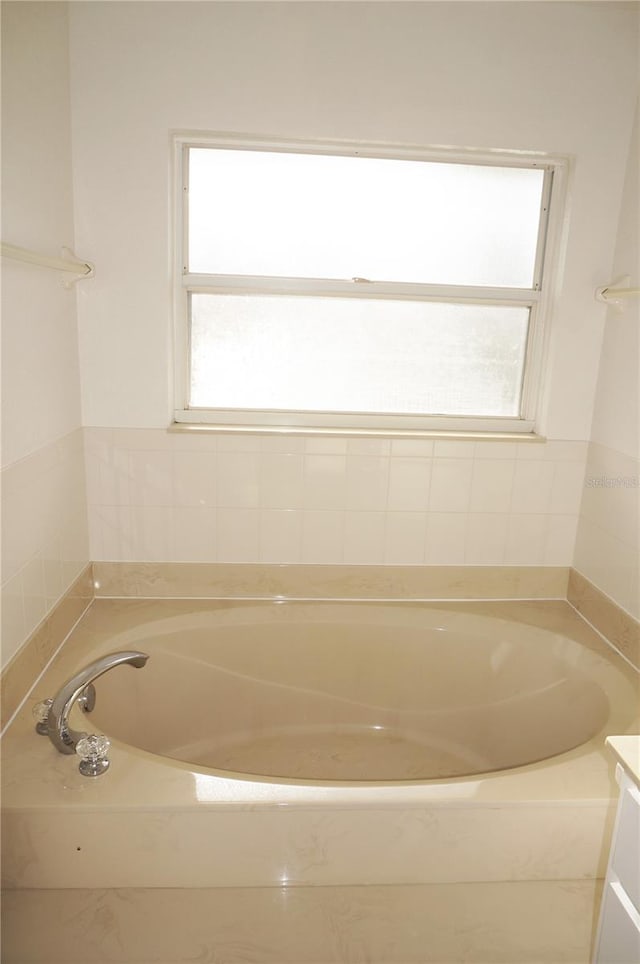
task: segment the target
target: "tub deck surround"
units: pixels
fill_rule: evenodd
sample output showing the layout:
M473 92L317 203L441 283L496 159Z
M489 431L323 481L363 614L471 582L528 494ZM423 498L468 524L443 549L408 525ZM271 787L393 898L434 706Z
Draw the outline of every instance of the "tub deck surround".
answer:
M157 563L103 562L93 562L96 597L203 598L229 599L238 598L274 599L279 598L346 600L415 600L566 599L570 571L568 567L536 566L448 566L310 565L230 563Z
M590 881L540 881L476 884L314 887L224 888L209 889L31 890L6 892L3 901L3 961L7 964L170 964L223 961L227 964L401 964L535 964L574 964L588 961L591 942L591 915L597 883Z
M590 622L606 639L636 667L640 669L640 623L618 605L577 570L572 569L570 573L567 594L568 600L584 618Z
M94 781L80 776L75 759L57 754L48 740L35 734L30 713L33 702L55 692L62 682L96 653L132 646L147 632L150 622L196 613L265 608L263 603L174 600L96 600L8 731L4 751L4 881L7 888L253 887L291 885L379 885L531 880L580 880L602 876L606 839L614 809L613 761L604 750L605 733L631 731L636 675L566 603L450 603L453 615L473 613L512 620L514 631L537 624L582 644L591 652L614 663L628 697L612 708L610 723L585 744L548 760L508 770L452 779L411 782L305 784L219 772L168 760L114 739L111 771ZM427 611L443 607L426 604Z
M26 694L71 630L90 604L94 597L94 579L91 565L88 565L30 637L11 659L0 675L1 692L0 705L0 728L4 728Z

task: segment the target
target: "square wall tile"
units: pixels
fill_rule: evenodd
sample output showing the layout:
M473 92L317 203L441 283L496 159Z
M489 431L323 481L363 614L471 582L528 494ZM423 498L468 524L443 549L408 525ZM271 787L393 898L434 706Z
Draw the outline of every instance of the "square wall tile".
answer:
M210 452L180 451L173 454L174 505L187 507L192 506L206 506L215 507L217 491L217 460L216 453Z
M511 495L516 462L506 459L476 459L473 464L473 471L470 500L470 511L477 512L508 512L511 504Z
M184 451L190 451L202 453L206 452L215 453L218 448L218 436L212 432L202 431L166 431L168 448L175 454Z
M478 439L475 444L474 457L478 460L515 460L518 455L518 449L519 443L509 440L497 441L486 439Z
M256 453L261 451L262 442L263 436L249 433L242 433L234 434L224 432L217 437L217 448L220 453Z
M339 564L343 562L345 519L344 512L338 511L305 510L303 514L302 527L302 562L318 564Z
M344 552L344 563L351 564L378 565L384 563L385 525L385 514L381 512L346 512L345 517Z
M364 438L349 438L347 444L347 455L389 456L391 451L392 441L389 439L372 437L370 438L362 437Z
M516 461L514 474L511 505L511 511L515 513L526 513L537 514L546 513L549 509L555 467L553 462L538 460Z
M259 559L260 512L256 509L219 508L217 515L217 550L219 562L254 562Z
M215 507L207 506L176 506L173 511L173 552L172 561L183 562L207 562L212 563L217 561L217 511Z
M345 509L380 511L385 510L387 503L389 480L389 461L386 457L364 456L348 456L347 461L346 502Z
M75 580L87 563L88 551L88 522L84 513L68 512L61 518L60 535L60 555L63 573L63 582L66 588Z
M431 477L429 507L431 511L440 512L466 512L469 508L473 467L473 461L469 459L436 459L433 462Z
M44 577L45 591L47 602L47 608L49 610L67 588L64 580L64 574L60 541L59 537L53 537L45 546L42 553Z
M270 453L261 455L260 464L260 504L263 509L296 509L301 508L303 501L303 456L299 454L289 454Z
M110 428L94 427L89 427L82 428L85 452L104 458L108 452L112 450L114 445L114 430Z
M603 551L603 556L611 561L608 567L604 566L598 587L601 591L615 600L620 600L620 604L630 611L635 587L635 594L637 594L637 583L632 587L632 579L636 576L638 569L637 552L631 547L608 535L602 539Z
M46 615L86 564L89 556L86 479L84 459L84 433L78 429L5 468L2 473L2 574L5 585L6 614L4 618L4 653L15 652Z
M305 449L305 440L303 436L282 434L263 435L260 440L260 451L263 455L274 454L303 454Z
M384 555L384 563L394 565L422 565L425 561L425 551L427 524L427 513L394 511L387 513L386 519Z
M346 496L346 457L342 455L306 455L304 463L304 487L303 504L306 509L342 510L345 506Z
M132 515L133 509L128 506L97 506L89 508L90 522L90 551L92 560L103 561L141 561L142 557L137 556L138 546L134 539L134 533Z
M576 569L597 586L598 582L597 575L601 560L599 541L599 535L600 529L587 517L581 513L576 535L576 540L573 564Z
M578 461L564 461L555 463L554 475L551 490L548 511L555 514L575 514L579 512L584 489L585 475L585 467L583 463Z
M1 594L2 665L4 666L15 653L26 637L27 633L24 611L23 598L22 573L19 572L3 584Z
M507 539L508 515L493 513L469 513L468 518L467 538L465 552L465 564L472 565L503 565L505 550Z
M173 558L174 509L170 507L158 506L136 506L131 509L132 560L148 562L170 562Z
M548 517L544 515L512 514L508 520L508 529L503 562L507 565L544 565L546 543L547 521Z
M99 465L97 498L95 498L94 504L116 505L128 505L132 503L132 475L133 469L129 453L121 449L113 449L109 454L108 458L100 461ZM87 478L87 486L93 485L93 481Z
M410 511L426 510L429 505L429 496L432 464L430 459L397 457L391 460L389 470L389 488L387 508L391 510Z
M430 512L428 516L425 551L425 564L430 565L465 565L465 559L468 515L463 513L444 513Z
M403 439L391 439L391 453L393 457L402 456L432 458L434 451L434 442L431 440L418 438L414 439L409 438Z
M169 452L173 444L171 434L164 429L130 428L117 428L112 430L112 443L115 448L130 452L155 451L162 451Z
M302 541L302 512L297 510L281 509L265 509L260 512L260 561L267 563L287 563L292 564L300 562Z
M11 470L6 470L2 474L3 489L2 494L2 577L4 581L17 573L39 550L43 539L43 528L48 521L44 512L38 480L32 480L21 488L5 487L5 480L11 477Z
M249 452L227 452L223 451L218 453L217 474L217 505L222 508L256 508L259 504L259 479L260 457L257 453Z
M104 504L104 500L102 496L100 474L101 462L94 454L88 451L85 458L85 473L87 492L87 501L88 505Z
M173 461L171 452L137 451L130 454L130 496L131 504L137 506L172 506L174 502L173 479Z
M312 435L305 438L305 453L312 455L326 455L331 454L342 455L346 455L348 448L348 438L337 436L330 436Z
M556 514L549 516L548 521L544 557L544 566L573 566L574 554L578 522L578 517L577 513L573 515L562 515Z
M588 443L583 441L547 439L544 443L519 443L518 448L518 458L523 459L557 461L585 461Z
M461 439L459 440L436 440L434 443L434 458L438 459L442 458L446 459L455 458L460 458L469 459L474 457L476 441L472 439Z

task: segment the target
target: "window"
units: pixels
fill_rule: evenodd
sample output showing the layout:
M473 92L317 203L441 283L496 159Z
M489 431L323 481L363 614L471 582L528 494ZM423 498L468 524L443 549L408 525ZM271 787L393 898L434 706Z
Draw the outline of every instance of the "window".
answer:
M177 293L177 421L238 425L419 432L433 429L524 432L533 430L542 354L545 263L552 182L561 162L518 155L397 151L370 148L275 144L220 139L209 141L176 139L181 236Z

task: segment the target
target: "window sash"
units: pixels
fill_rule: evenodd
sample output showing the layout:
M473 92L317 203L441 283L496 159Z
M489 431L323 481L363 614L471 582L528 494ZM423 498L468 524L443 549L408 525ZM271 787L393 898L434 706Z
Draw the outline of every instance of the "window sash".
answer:
M314 282L305 289L304 283L289 284L290 279L270 279L271 284L248 288L244 278L219 278L198 276L197 281L209 283L195 285L193 277L185 275L183 281L184 314L189 319L188 299L191 294L272 294L321 295L332 297L376 298L398 300L447 302L453 304L468 304L521 307L530 310L529 327L522 380L521 411L520 417L494 416L413 415L387 413L339 413L286 410L275 411L235 408L201 408L191 405L187 396L191 381L191 350L186 351L184 362L185 405L174 412L175 422L215 425L219 428L230 426L269 430L282 429L299 430L307 426L312 429L341 430L369 434L377 429L386 434L417 434L436 431L465 432L532 432L534 428L532 405L535 383L530 359L539 333L536 323L537 308L540 300L539 292L505 291L504 298L497 297L498 292L481 289L462 289L458 298L450 288L444 297L442 288L434 286L417 297L416 293L389 291L389 287L367 284L329 283L325 285Z
M503 164L450 164L432 159L378 158L216 148L189 148L188 161L189 230L187 239L189 271L197 273L338 278L349 279L354 275L405 283L492 286L535 287L536 257L540 241L540 222L546 173L542 166L515 167ZM310 242L300 247L289 242L299 236Z
M420 152L371 148L343 149L326 146L321 151L313 145L292 146L289 142L272 142L269 148L255 140L248 141L236 138L203 140L179 135L176 139L175 172L178 186L175 218L181 243L176 246L175 330L177 403L173 418L179 423L213 425L222 430L318 431L408 435L437 432L470 433L531 433L534 429L544 335L541 320L549 299L542 289L542 279L550 244L550 202L553 177L564 174L562 160L513 158L503 153L480 154L476 152ZM365 153L369 156L406 157L463 163L493 163L499 166L544 167L545 173L533 287L529 289L383 282L365 279L290 278L238 275L197 274L188 272L188 148L215 145L258 150L266 149L335 154ZM530 309L530 325L524 365L521 415L517 418L505 417L415 416L348 413L344 415L331 413L257 411L246 409L202 409L190 406L188 396L190 383L189 298L190 293L241 294L287 294L333 297L404 299L469 304L524 307ZM557 215L553 240L557 238L559 221Z

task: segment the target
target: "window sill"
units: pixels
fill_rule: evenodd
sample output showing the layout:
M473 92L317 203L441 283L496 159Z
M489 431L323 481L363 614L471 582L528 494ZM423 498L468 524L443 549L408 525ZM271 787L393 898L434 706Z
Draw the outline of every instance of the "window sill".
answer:
M502 441L509 442L544 443L547 438L534 432L508 432L463 430L405 429L388 429L304 426L281 426L258 424L236 424L190 423L172 422L166 431L171 434L214 434L288 436L315 436L325 437L406 439L410 438L444 440Z

